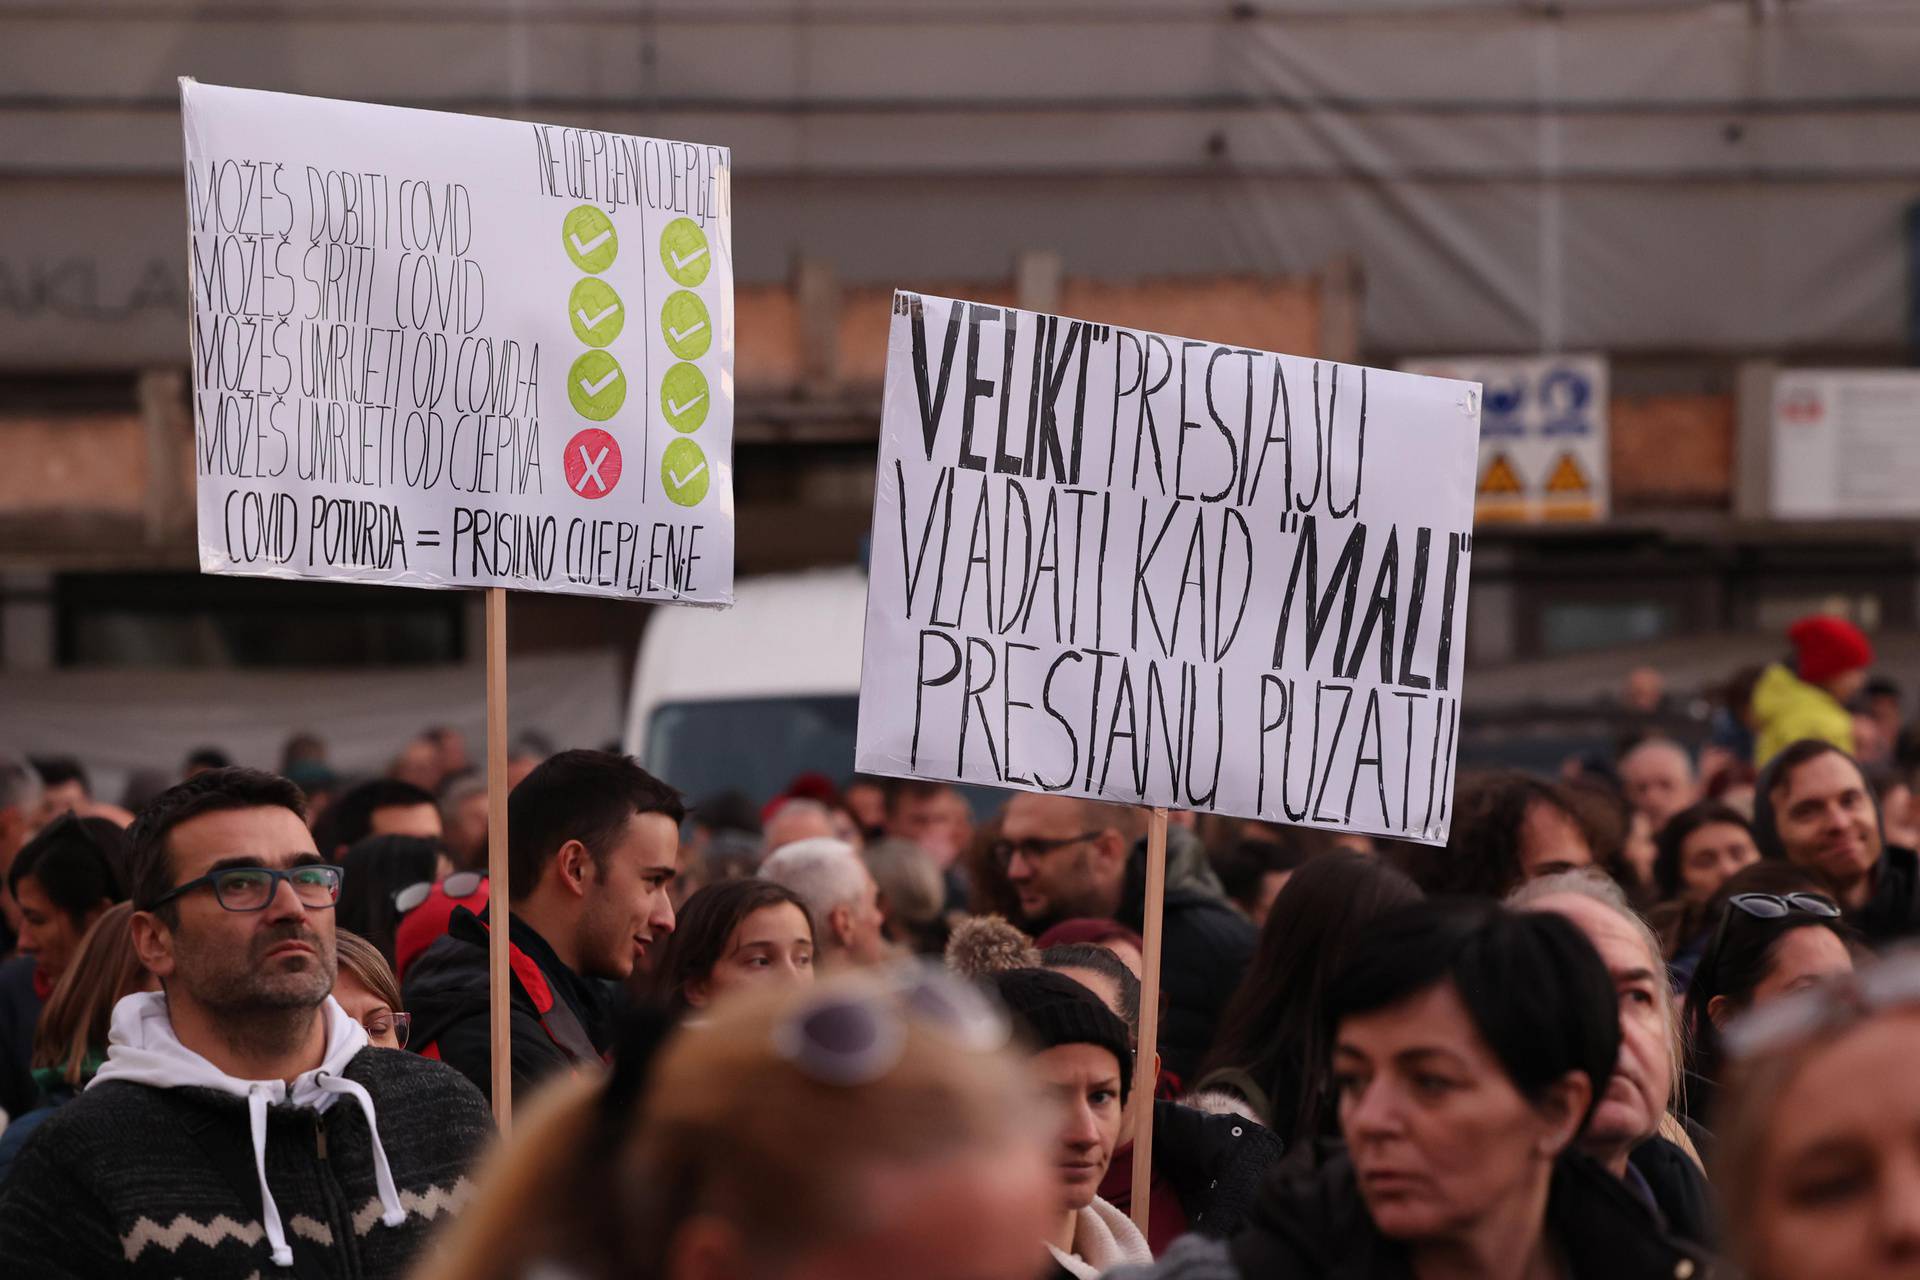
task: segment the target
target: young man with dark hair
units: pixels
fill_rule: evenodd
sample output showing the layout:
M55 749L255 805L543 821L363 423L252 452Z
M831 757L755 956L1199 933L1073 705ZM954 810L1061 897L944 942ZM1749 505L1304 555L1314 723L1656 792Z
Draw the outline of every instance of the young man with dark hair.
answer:
M428 838L442 838L443 826L438 801L432 793L416 785L396 779L382 778L361 783L339 796L315 822L314 835L318 846L330 860L338 862L352 845L371 835L407 835Z
M124 900L129 844L125 833L115 824L102 818L81 818L63 812L21 848L5 881L21 910L20 954L0 965L0 1108L17 1117L35 1105L37 1091L31 1072L34 1033L42 1008L90 925L113 903Z
M611 1000L603 980L625 981L637 967L646 969L675 924L668 886L678 871L679 829L686 812L680 796L625 755L576 749L551 756L514 787L509 798L509 899L512 973L512 1078L515 1096L556 1072L581 1069L601 1063L611 1042ZM487 966L492 903L482 915L456 908L447 934L408 967L404 992L420 1051L446 1062L490 1094L491 1060Z
M336 972L334 920L341 871L321 858L307 830L300 791L284 779L249 769L206 770L157 797L132 830L132 943L163 990L124 998L115 1008L109 1056L89 1089L41 1126L20 1154L0 1198L0 1258L19 1260L37 1277L279 1275L294 1280L401 1276L437 1220L457 1209L467 1193L466 1174L491 1130L484 1100L451 1070L411 1055L369 1048L365 1031L330 998Z

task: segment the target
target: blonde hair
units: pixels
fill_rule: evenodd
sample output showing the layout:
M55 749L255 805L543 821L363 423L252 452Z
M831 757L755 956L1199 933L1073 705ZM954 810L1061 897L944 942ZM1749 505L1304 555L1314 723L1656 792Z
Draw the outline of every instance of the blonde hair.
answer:
M658 1280L680 1228L695 1216L713 1215L732 1223L756 1254L783 1256L854 1227L867 1199L862 1182L877 1167L916 1165L1045 1132L1038 1096L1020 1060L1005 1051L971 1052L943 1029L902 1012L906 1036L898 1062L869 1084L841 1086L816 1081L774 1049L775 1030L795 1008L833 999L885 998L867 974L823 980L810 991L744 994L667 1039L631 1115L609 1099L606 1077L574 1078L544 1094L488 1169L458 1228L417 1280L510 1280L546 1261L569 1269L587 1280Z
M88 1059L102 1057L106 1052L113 1008L122 997L143 989L146 973L134 947L130 932L131 903L122 902L107 908L85 933L73 958L47 1000L35 1031L31 1063L34 1068L58 1068L68 1085L78 1088L86 1078Z
M357 934L345 929L336 929L336 950L339 967L397 1014L404 1011L399 983L386 959L374 944Z

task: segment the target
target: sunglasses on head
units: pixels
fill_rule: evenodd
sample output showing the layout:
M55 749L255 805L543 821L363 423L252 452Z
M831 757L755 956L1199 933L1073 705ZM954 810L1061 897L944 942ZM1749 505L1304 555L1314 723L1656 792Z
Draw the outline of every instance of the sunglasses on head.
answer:
M394 891L392 899L396 913L403 915L422 905L432 894L436 881L420 881ZM485 877L483 872L465 871L451 874L439 882L449 899L463 899L476 893Z
M933 966L914 964L903 967L871 992L824 995L804 1001L773 1028L774 1052L819 1083L851 1088L879 1081L898 1064L904 1053L910 1022L929 1023L970 1052L988 1052L1006 1045L1011 1034L1008 1021L983 993Z

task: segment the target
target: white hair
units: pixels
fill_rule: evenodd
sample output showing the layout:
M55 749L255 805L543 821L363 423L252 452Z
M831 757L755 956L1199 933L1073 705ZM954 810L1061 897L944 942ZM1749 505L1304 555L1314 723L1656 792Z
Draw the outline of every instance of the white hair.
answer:
M833 909L858 901L867 890L872 879L854 848L847 842L829 837L816 837L789 843L772 852L759 869L760 877L781 885L803 899L811 915L822 927Z
M0 810L18 809L29 813L40 805L44 789L42 781L37 771L24 758L8 752L0 754Z
M1683 1095L1686 1048L1680 1008L1676 1003L1662 945L1654 931L1632 906L1618 883L1597 869L1589 867L1555 873L1524 883L1506 898L1507 905L1522 911L1539 911L1541 900L1563 895L1583 897L1610 909L1630 926L1646 952L1655 980L1652 985L1669 1033L1669 1048L1672 1061L1669 1109L1680 1107Z

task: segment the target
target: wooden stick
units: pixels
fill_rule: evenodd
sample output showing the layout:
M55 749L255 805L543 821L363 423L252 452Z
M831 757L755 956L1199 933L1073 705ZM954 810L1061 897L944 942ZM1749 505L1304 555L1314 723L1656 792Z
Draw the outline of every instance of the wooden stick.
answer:
M497 1126L503 1137L510 1130L512 1105L509 952L507 755L506 589L486 588L486 616L488 852L490 922L489 957L489 989L491 1045L491 1094Z
M1148 1231L1153 1131L1153 1103L1157 1079L1157 1047L1165 886L1168 813L1164 807L1151 809L1148 839L1143 930L1144 954L1139 1018L1140 1028L1132 1090L1134 1118L1131 1216L1144 1237Z

